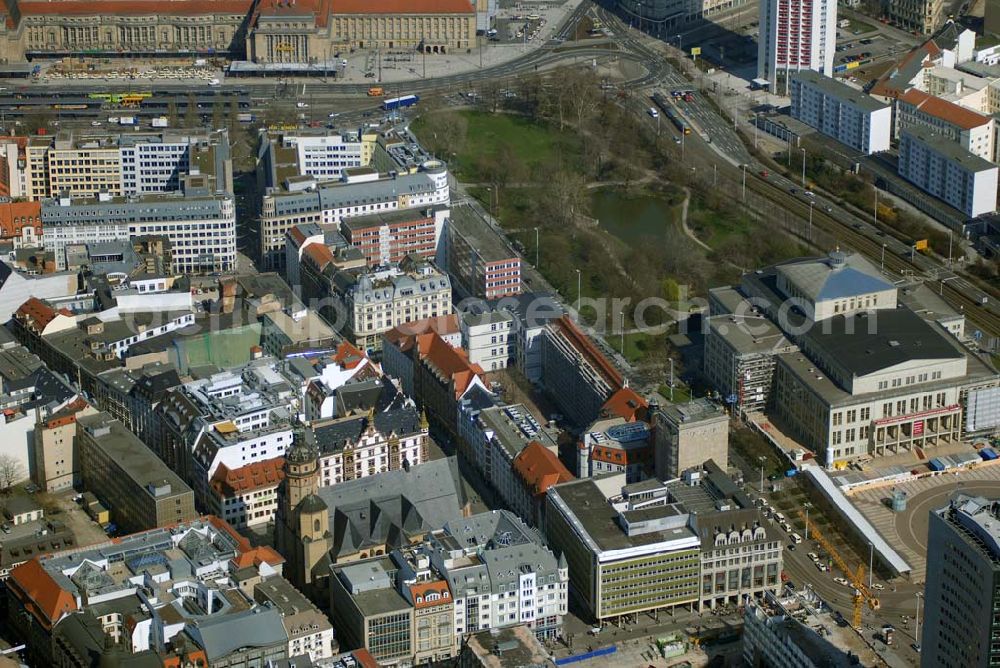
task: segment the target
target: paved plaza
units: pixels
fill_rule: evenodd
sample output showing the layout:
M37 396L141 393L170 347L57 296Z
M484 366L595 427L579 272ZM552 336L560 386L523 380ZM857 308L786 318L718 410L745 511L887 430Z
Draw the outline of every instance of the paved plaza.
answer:
M981 463L970 469L946 472L905 483L862 490L848 495L859 511L863 513L884 538L895 548L912 567L912 582L921 584L925 579L928 521L929 511L946 506L951 495L959 491L969 494L1000 497L1000 464L990 463ZM894 489L908 493L906 511L896 513L892 511L886 501Z

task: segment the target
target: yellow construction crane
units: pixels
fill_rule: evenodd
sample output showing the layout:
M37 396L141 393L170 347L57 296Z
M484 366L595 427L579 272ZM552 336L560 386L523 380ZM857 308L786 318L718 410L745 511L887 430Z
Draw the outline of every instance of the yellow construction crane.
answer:
M855 590L853 602L853 627L858 630L861 626L862 608L865 603L874 611L878 610L880 606L879 599L869 590L864 581L865 569L864 564L859 564L855 572L851 570L843 558L818 528L808 517L804 511L798 511L805 523L807 535L811 535L831 557Z

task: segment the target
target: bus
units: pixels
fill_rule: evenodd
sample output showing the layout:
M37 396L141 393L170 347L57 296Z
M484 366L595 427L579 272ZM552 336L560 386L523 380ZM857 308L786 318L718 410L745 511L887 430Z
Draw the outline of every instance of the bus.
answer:
M419 97L416 95L408 95L385 100L382 105L382 109L386 111L409 107L414 105L419 101Z

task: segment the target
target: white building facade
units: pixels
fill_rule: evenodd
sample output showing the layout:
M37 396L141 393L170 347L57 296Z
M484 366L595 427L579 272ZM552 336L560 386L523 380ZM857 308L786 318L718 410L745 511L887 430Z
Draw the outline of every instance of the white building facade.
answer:
M758 63L758 78L768 80L772 91L786 95L789 90L789 77L792 73L804 70L812 70L831 77L836 43L837 4L835 0L761 0L759 14Z
M898 173L904 178L926 192L942 200L970 217L976 217L996 210L998 179L998 169L996 165L967 151L948 139L924 128L915 127L903 130L900 137Z
M810 70L798 72L791 77L791 115L828 136L866 154L889 150L892 134L892 108L835 79Z

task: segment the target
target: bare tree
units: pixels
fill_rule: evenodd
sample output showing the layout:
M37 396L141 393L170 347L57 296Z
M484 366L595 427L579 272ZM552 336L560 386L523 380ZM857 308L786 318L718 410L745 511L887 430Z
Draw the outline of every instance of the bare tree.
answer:
M23 468L19 460L13 456L8 454L0 454L0 493L4 494L8 494L13 485L21 480L23 476Z

